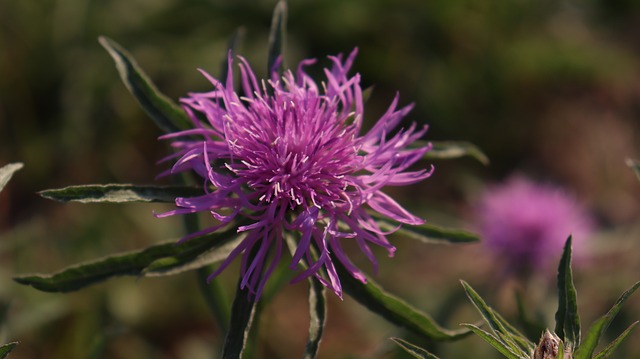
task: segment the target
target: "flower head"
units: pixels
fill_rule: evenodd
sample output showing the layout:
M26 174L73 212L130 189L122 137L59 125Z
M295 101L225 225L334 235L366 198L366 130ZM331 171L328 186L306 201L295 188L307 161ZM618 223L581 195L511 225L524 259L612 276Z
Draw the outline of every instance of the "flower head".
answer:
M389 135L413 106L399 108L397 95L388 110L366 134L360 135L364 111L360 75L347 76L356 55L355 50L343 61L341 56L331 57L332 67L324 71L326 80L319 85L303 70L316 60L302 60L295 74L289 70L280 77L274 72L269 80L258 80L246 60L239 58L242 95L233 90L233 58L229 56L228 77L222 82L201 71L215 88L208 93L193 93L181 101L195 128L165 136L177 150L175 163L171 172L194 171L204 180L205 194L196 198L176 198L177 209L163 215L208 212L220 223L193 235L212 232L236 220L246 223L237 228L245 237L210 278L216 276L238 256L242 256L241 285L259 296L267 279L282 257L285 237L290 235L297 240L290 267L295 270L305 260L309 267L300 270L294 281L314 276L341 297L342 290L333 259L337 259L352 276L364 282L366 277L349 260L342 249L341 240L354 240L376 268L376 261L370 245L385 247L391 257L395 250L368 211L372 210L402 224L416 225L424 222L381 191L381 187L413 184L430 176L431 170L408 171L409 167L421 158L430 147L406 148L425 133L427 127L416 129L415 125Z
M535 183L522 177L513 177L504 184L488 189L481 198L478 208L479 229L488 248L505 260L512 270L518 271L527 270L544 270L559 257L567 237L573 235L576 255L581 253L582 245L592 230L592 220L583 208L572 198L559 188Z

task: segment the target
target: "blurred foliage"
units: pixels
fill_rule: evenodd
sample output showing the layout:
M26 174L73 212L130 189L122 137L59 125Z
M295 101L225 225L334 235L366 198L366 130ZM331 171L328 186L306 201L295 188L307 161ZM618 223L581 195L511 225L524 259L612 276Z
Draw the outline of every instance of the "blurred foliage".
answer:
M228 38L242 25L246 36L240 51L258 70L267 60L267 41L274 1L226 0L5 1L0 2L0 164L22 161L25 165L0 194L0 301L11 303L0 342L21 341L9 358L71 358L91 356L95 358L202 358L217 352L221 340L198 293L196 278L186 274L162 280L119 280L70 295L42 294L10 282L12 275L34 270L50 273L71 263L182 236L177 221L155 219L152 214L170 208L156 204L106 205L61 205L38 198L35 191L85 183L156 183L154 176L166 167L155 164L168 150L156 138L160 133L127 92L97 38L105 34L129 49L160 89L172 98L210 88L195 68L217 73L225 55ZM593 244L594 264L576 272L576 285L588 302L579 306L595 317L630 282L636 281L640 268L634 255L640 248L640 185L623 160L640 154L640 35L640 5L635 0L428 0L293 0L289 2L287 64L292 65L304 57L318 57L326 65L325 55L361 49L354 67L374 89L367 110L371 120L382 114L398 90L403 103L417 103L408 120L430 124L427 140L467 140L482 149L492 162L487 168L471 160L437 163L434 177L408 190L390 189L407 206L435 224L456 224L482 183L518 171L565 185L597 213L604 229ZM514 287L523 291L527 302L552 316L553 279L543 278L523 286L498 277L491 261L477 244L459 251L399 242L396 258L382 261L378 282L431 313L440 312L438 320L449 327L474 317L456 280L461 277L495 297L489 299L508 314ZM329 299L329 318L320 352L322 358L371 357L400 359L402 354L385 338L404 334L358 308L352 301ZM305 285L289 287L267 307L259 324L257 357L289 358L304 347L307 310ZM437 346L407 338L444 358L464 357L471 349L477 357L492 358L493 352L476 339ZM640 316L640 304L631 300L612 325L611 332L619 332ZM615 352L622 357L640 356L640 345L632 339ZM230 288L235 285L234 272L222 278Z

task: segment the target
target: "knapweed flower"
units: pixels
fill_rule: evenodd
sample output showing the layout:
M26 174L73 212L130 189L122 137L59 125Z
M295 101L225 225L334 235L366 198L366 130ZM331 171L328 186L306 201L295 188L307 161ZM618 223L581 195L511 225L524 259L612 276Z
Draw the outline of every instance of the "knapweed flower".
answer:
M391 134L393 130L411 109L411 105L398 109L397 95L386 112L366 134L360 135L364 113L363 99L359 74L347 76L356 55L355 49L346 59L330 56L332 67L323 71L327 79L318 85L304 70L316 60L302 60L295 74L289 70L280 77L275 71L268 80L258 80L246 60L239 57L241 92L233 91L233 60L230 54L227 78L222 82L201 71L213 85L213 90L205 93L193 93L180 101L194 124L193 129L166 135L178 152L171 158L178 158L170 172L193 171L204 179L205 194L196 198L176 198L177 209L163 215L209 212L220 223L193 235L213 232L237 219L247 223L237 228L246 236L210 278L215 277L237 257L241 256L241 287L259 296L267 279L283 256L285 236L293 235L297 242L290 266L294 270L304 261L309 265L294 278L294 282L313 276L341 297L342 289L333 260L338 260L353 277L365 283L365 275L350 262L343 250L341 240L355 241L377 271L377 264L371 246L384 247L392 257L395 249L370 213L375 212L401 224L419 225L424 221L410 213L382 191L382 186L399 186L413 184L430 176L432 170L409 171L409 167L424 156L430 147L407 148L426 132L426 127L417 129L415 124Z
M560 257L565 242L569 235L573 235L574 253L580 255L584 248L583 244L593 230L592 220L583 207L561 189L553 186L535 183L522 177L514 177L501 184L488 189L483 195L478 206L478 228L487 247L509 265L509 269L517 272L535 270L545 271Z

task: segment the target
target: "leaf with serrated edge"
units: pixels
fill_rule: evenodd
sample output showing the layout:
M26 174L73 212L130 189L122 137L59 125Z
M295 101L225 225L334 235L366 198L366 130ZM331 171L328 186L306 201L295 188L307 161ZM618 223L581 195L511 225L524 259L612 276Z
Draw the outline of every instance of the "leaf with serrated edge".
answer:
M269 74L274 70L280 73L283 69L283 64L282 61L278 69L274 69L276 62L284 53L286 41L287 2L283 0L280 0L277 4L274 10L269 38L268 53L268 66L267 70Z
M637 282L630 288L621 295L611 309L603 316L597 320L588 330L584 341L577 349L574 355L574 359L590 359L592 356L602 334L608 327L611 322L619 312L626 301L640 286L640 282Z
M487 304L473 288L467 283L461 280L461 282L467 295L487 323L495 334L500 342L518 355L522 356L527 354L519 343L521 341L514 338L514 334L505 328L503 321L499 319L499 315L491 308Z
M0 347L0 359L2 359L6 358L9 353L13 350L18 343L19 342L12 342L10 343L5 344L1 346Z
M490 333L482 330L476 326L472 324L463 323L462 325L468 328L487 342L491 345L502 354L506 357L510 359L521 359L522 357L512 351L510 347L506 345L500 340Z
M238 281L236 295L232 304L229 330L226 336L221 357L223 359L240 359L244 350L253 319L256 307L256 302L253 296L249 296L248 288L241 289L240 285L242 278L241 276Z
M122 184L93 184L91 185L84 185L70 186L58 189L50 189L39 192L40 195L45 198L62 202L97 203L116 203L139 202L157 202L174 203L176 198L181 197L191 197L203 195L203 191L201 188L186 186L166 186L144 185Z
M167 133L172 133L191 127L191 122L186 114L175 102L159 91L153 83L140 67L130 53L114 41L102 35L99 39L100 44L106 49L113 59L115 63L122 81L144 110L158 126L162 130Z
M23 163L10 163L0 168L0 191L2 191L11 178L15 172L19 170L23 167Z
M592 359L604 359L608 358L626 338L635 328L639 322L637 321L633 323L622 333L613 341L609 344Z
M428 160L445 160L456 159L464 157L471 157L484 165L488 165L490 161L486 155L476 146L471 143L462 141L431 141L432 149L424 154L423 159ZM428 145L428 142L424 141L416 141L410 147L423 147Z
M429 339L444 341L459 339L471 333L467 330L450 330L442 328L430 317L426 314L419 311L400 299L384 291L379 285L368 277L366 285L354 278L349 273L338 260L334 258L333 261L339 276L343 288L347 294L371 311L379 315L394 324L412 331L416 334Z
M47 275L24 275L13 278L16 282L26 285L30 285L39 290L47 292L66 292L78 290L90 285L103 281L115 276L131 275L136 276L145 274L145 269L151 264L160 259L173 257L178 259L178 263L186 267L192 262L197 260L202 255L212 255L209 251L228 250L225 244L237 238L236 226L226 231L215 233L191 239L183 243L177 243L173 241L153 245L144 249L110 256L82 264L72 266L55 273ZM147 273L148 276L155 276L175 274L179 272L174 266L172 270L166 270L162 272Z
M237 235L235 238L212 249L202 252L195 257L175 256L158 259L148 265L143 271L144 276L149 277L156 277L174 275L188 271L199 269L211 264L219 262L227 258L230 254L240 243L243 239L245 235Z
M309 286L309 311L310 317L308 338L303 359L312 359L316 358L323 332L324 326L326 319L326 288L314 277L312 276L308 278Z
M570 235L565 244L558 270L557 282L558 292L558 309L555 316L556 322L555 332L563 341L565 345L573 350L580 346L580 334L581 336L580 322L577 305L577 295L573 280L571 264L572 238Z
M437 226L429 224L421 224L423 225L407 226L403 226L393 233L399 235L418 240L424 243L435 244L456 244L471 243L479 241L479 237L473 233L457 229L447 228ZM397 225L378 216L372 215L375 219L381 230L386 231L396 230Z
M439 359L438 357L424 349L413 344L400 338L391 337L393 338L389 338L394 342L407 353L413 357L419 359Z

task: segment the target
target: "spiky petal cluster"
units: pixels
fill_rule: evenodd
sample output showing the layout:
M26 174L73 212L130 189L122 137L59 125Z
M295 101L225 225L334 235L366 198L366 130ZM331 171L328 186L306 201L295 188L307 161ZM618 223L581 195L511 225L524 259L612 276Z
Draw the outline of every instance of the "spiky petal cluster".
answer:
M333 67L325 69L326 81L319 85L304 71L305 66L313 64L316 60L302 60L295 75L289 70L281 78L274 72L270 80L258 80L246 60L239 57L242 97L233 87L233 62L230 55L228 73L224 83L201 71L214 87L212 92L191 94L181 102L194 124L193 129L164 136L178 150L172 172L192 170L204 179L206 194L193 198L176 198L176 204L179 208L163 215L181 214L207 211L221 223L194 235L214 231L239 218L249 224L237 227L246 236L211 277L216 276L238 256L242 256L241 285L259 296L267 279L282 258L285 236L292 235L298 240L290 265L293 270L305 260L309 267L300 270L294 281L314 276L338 295L343 295L333 259L337 259L352 276L365 283L363 273L352 264L343 251L341 240L354 240L376 268L378 266L370 245L382 246L392 256L395 249L367 210L372 210L402 224L416 225L424 222L407 211L380 189L384 186L397 186L413 184L430 176L431 170L407 171L408 167L420 159L430 147L406 148L425 133L426 128L416 129L415 125L388 136L412 107L397 108L397 95L388 110L366 134L360 135L364 109L359 75L347 76L356 55L355 49L343 63L341 56L329 57Z
M523 177L512 177L504 183L490 188L483 194L478 207L479 230L483 237L485 245L509 265L509 269L516 272L546 271L559 257L567 237L573 234L575 254L579 255L585 252L583 244L594 228L592 219L579 203L560 188L550 185L536 183Z

